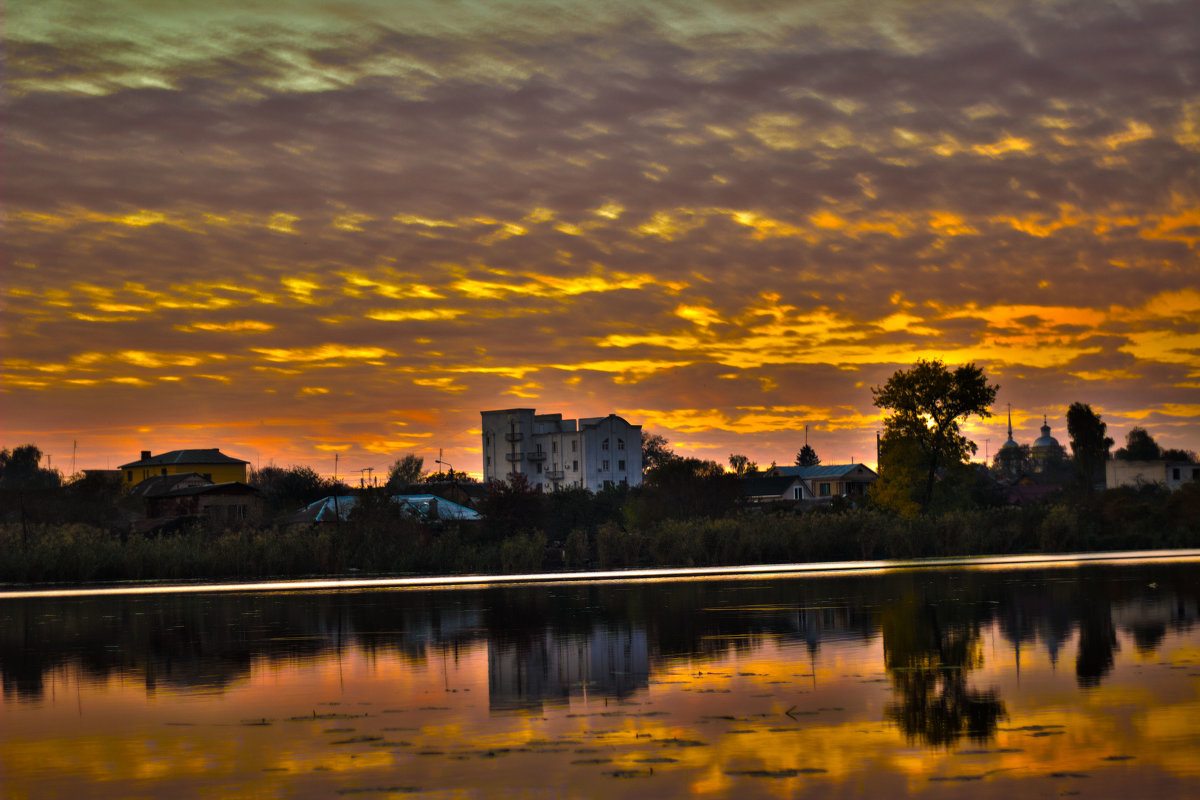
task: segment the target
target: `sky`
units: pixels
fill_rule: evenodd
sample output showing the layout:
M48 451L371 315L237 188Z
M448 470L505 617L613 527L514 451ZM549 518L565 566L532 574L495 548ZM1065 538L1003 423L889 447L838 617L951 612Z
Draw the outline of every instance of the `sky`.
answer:
M873 462L881 416L870 391L920 358L978 364L999 388L994 416L965 426L983 458L1004 442L1009 405L1017 441L1032 443L1044 416L1065 446L1067 406L1089 402L1120 445L1131 426L1144 426L1164 446L1200 449L1200 0L883 0L827 2L472 2L14 1L7 4L2 173L3 233L0 291L0 447L36 443L60 470L115 467L150 451L212 446L257 465L306 465L352 477L411 453L480 473L480 410L520 407L577 418L616 413L665 437L680 454L722 461L739 452L762 464L791 464L806 437L825 463Z

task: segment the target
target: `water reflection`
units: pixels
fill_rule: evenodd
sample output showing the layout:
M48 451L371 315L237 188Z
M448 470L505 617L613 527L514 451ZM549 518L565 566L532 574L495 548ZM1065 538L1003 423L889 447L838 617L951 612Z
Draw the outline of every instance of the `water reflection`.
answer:
M911 592L902 599L887 604L881 613L885 660L898 700L887 707L887 714L911 740L918 739L930 745L949 745L966 735L977 742L986 743L994 734L999 720L1005 716L1005 708L993 689L983 691L971 689L968 684L971 671L983 666L984 660L979 631L985 616L979 603L919 598Z
M44 696L46 674L69 665L96 682L115 674L143 681L150 693L158 688L220 690L247 679L254 661L303 663L351 648L368 653L393 653L412 666L473 643L486 643L495 709L531 706L589 692L620 699L644 687L656 666L686 660L709 660L756 651L767 641L802 644L812 662L827 642L882 640L884 666L908 710L895 710L905 729L933 743L948 743L963 734L985 739L1004 709L991 693L967 691L970 674L984 664L981 633L994 625L1011 650L1019 674L1021 659L1041 650L1056 667L1065 644L1076 639L1075 672L1080 687L1097 687L1112 669L1119 648L1118 621L1142 656L1153 655L1169 632L1189 632L1196 621L1198 588L1190 566L1164 565L1145 583L1138 570L1084 573L1024 572L1011 575L954 571L762 582L704 581L656 584L497 588L462 591L389 591L23 599L0 602L0 677L6 698L35 702Z
M0 727L0 795L65 796L102 782L110 796L151 795L220 774L230 793L306 796L403 786L431 790L534 785L550 793L583 783L654 778L646 796L796 793L821 781L913 794L952 780L1009 781L1106 772L1105 792L1153 779L1165 796L1196 785L1200 751L1200 579L1200 564L1173 564L1009 572L927 570L873 576L397 591L11 599L0 602L0 668L6 724ZM541 765L500 766L496 760L538 757ZM628 795L614 786L593 795Z

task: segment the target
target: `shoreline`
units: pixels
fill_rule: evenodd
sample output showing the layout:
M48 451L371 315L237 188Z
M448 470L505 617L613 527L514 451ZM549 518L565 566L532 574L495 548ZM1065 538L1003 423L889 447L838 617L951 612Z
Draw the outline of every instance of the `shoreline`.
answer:
M1014 570L1044 567L1077 567L1086 565L1200 561L1200 548L1133 550L1040 554L966 556L856 561L766 564L738 566L641 568L508 574L399 576L374 578L330 577L297 579L287 578L242 582L194 583L145 582L137 585L103 584L91 587L53 588L27 588L7 590L0 586L0 601L17 599L212 593L255 593L383 589L406 590L453 589L511 585L550 585L560 583L607 583L712 579L740 579L758 577L793 578L943 568Z

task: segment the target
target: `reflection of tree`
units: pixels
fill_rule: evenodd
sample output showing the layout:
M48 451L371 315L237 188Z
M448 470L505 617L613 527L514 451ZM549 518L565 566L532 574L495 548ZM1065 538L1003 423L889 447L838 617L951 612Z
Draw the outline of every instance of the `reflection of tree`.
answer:
M885 662L900 701L887 706L887 717L896 722L910 739L919 739L930 745L951 745L964 735L982 743L994 735L998 720L1006 715L1005 706L992 691L979 691L968 688L967 678L970 671L982 665L978 622L965 616L966 604L957 602L941 608L932 603L921 603L910 597L888 604L882 614Z
M1081 595L1079 622L1079 640L1076 667L1077 683L1082 687L1096 686L1113 667L1114 660L1113 655L1118 646L1111 602L1101 587L1089 582L1084 584L1085 588Z

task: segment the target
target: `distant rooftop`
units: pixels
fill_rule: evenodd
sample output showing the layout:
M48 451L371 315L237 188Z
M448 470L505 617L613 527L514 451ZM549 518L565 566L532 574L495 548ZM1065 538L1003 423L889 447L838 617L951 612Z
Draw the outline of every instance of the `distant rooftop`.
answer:
M805 467L797 466L774 467L774 472L778 475L808 479L817 478L829 478L840 477L860 468L875 475L873 470L861 463L853 463L849 464L840 464L809 466Z
M209 449L190 449L170 451L156 456L149 455L149 451L143 451L143 457L136 461L121 465L120 469L151 466L160 466L172 464L249 464L250 462L234 458L221 453L216 447Z

